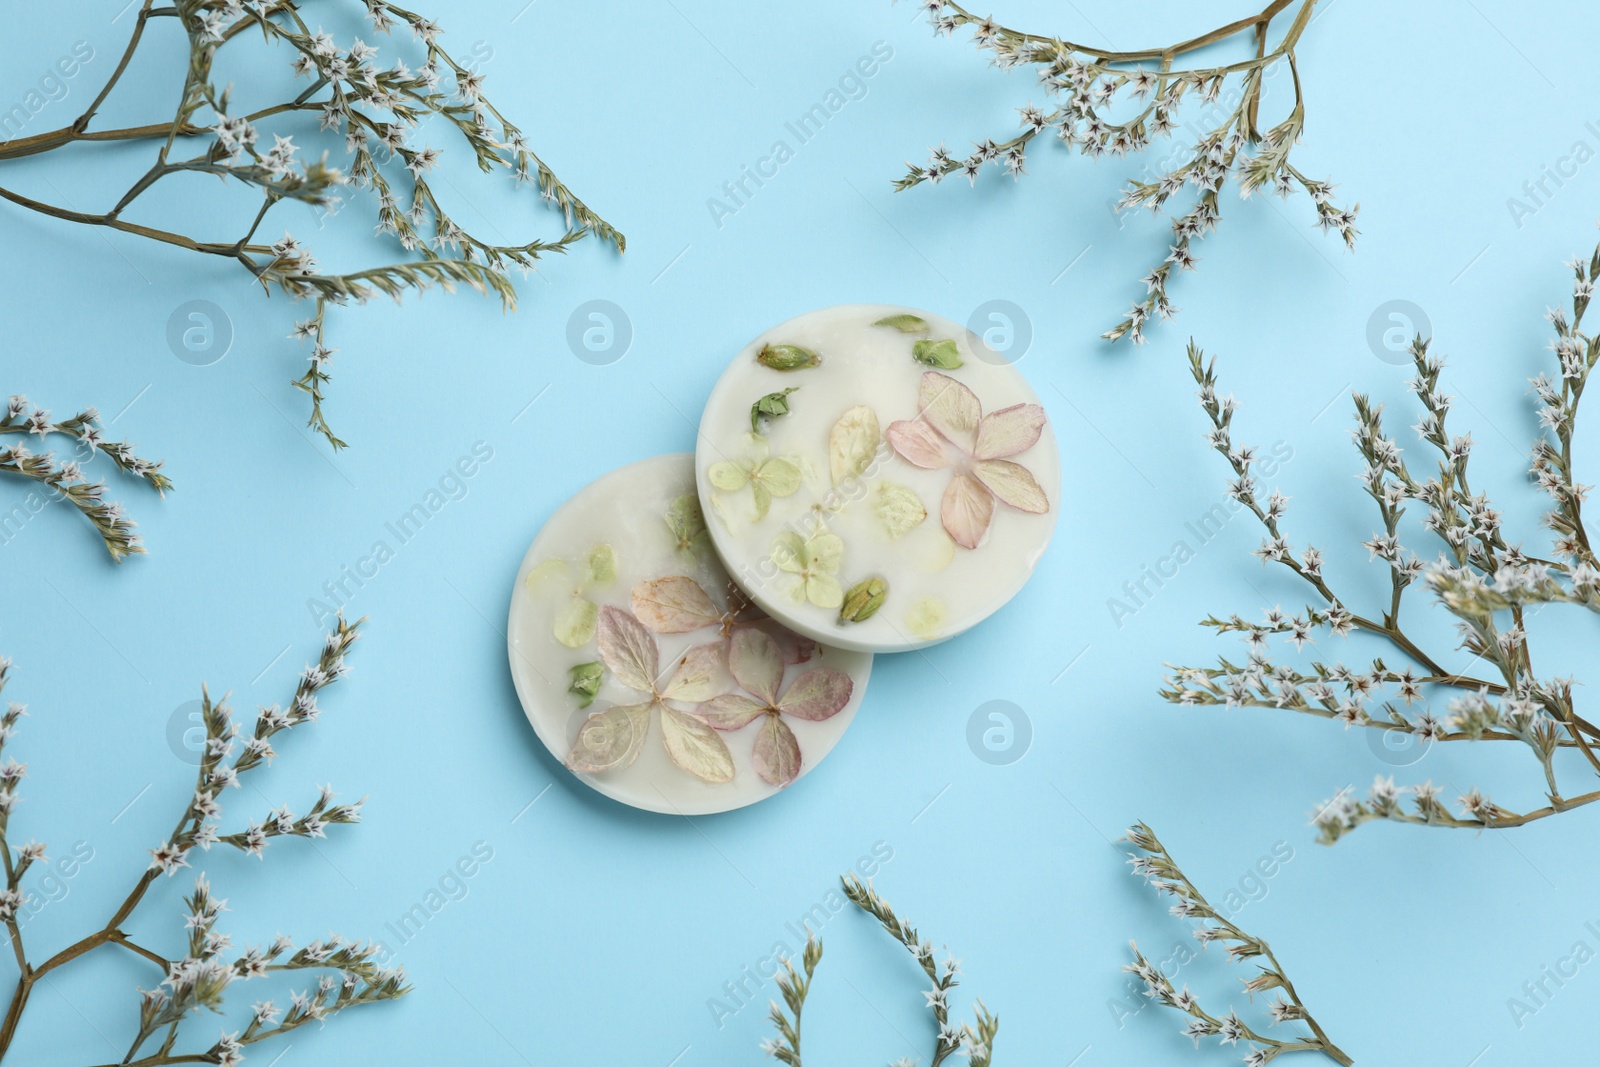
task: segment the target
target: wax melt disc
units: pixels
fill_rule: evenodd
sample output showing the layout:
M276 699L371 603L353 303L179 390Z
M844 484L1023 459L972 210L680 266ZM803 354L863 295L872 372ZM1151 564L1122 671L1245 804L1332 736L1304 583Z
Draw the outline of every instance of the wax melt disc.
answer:
M872 656L822 645L777 623L738 591L715 556L695 490L692 455L675 453L643 460L602 476L561 506L539 531L521 564L511 598L508 643L511 673L526 716L549 751L590 787L625 804L654 811L692 815L730 810L770 797L812 769L834 746L857 712L870 672Z
M1024 586L1051 537L1059 508L1060 472L1056 438L1036 395L1018 370L962 326L927 312L887 305L846 305L804 314L762 334L739 352L714 388L702 416L695 462L699 496L717 552L739 586L764 610L791 629L831 645L878 653L922 647L958 634L993 614Z

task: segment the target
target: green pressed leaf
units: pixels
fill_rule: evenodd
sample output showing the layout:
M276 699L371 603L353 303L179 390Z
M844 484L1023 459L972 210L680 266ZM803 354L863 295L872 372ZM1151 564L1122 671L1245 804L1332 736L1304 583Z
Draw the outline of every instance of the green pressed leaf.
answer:
M593 602L574 596L557 614L553 627L553 634L559 642L569 648L578 648L587 644L595 635L600 610Z
M819 366L822 360L816 352L800 346L783 344L777 345L768 344L763 346L756 358L759 363L772 369L785 372Z
M927 322L919 316L908 314L895 314L873 322L873 326L891 327L905 334L918 334L927 333L929 329Z
M568 691L579 698L579 708L586 708L590 706L598 693L604 674L604 666L599 660L575 665L569 669L570 682Z
M608 544L600 544L590 551L587 561L590 579L593 583L604 585L616 579L616 559L614 551Z
M856 405L846 411L834 425L829 433L829 466L833 485L838 486L864 473L871 464L880 440L879 420L871 408L865 405Z
M954 369L963 366L964 361L960 357L956 341L948 339L936 340L918 340L913 347L913 357L917 362L940 369Z
M874 505L876 513L892 540L896 540L924 521L927 516L927 510L915 492L904 485L890 481L883 481L878 486Z
M844 593L844 598L839 610L839 623L853 623L865 621L873 616L883 604L887 596L888 588L887 582L883 578L873 577L857 583Z
M762 397L752 405L750 410L752 433L759 433L759 422L762 417L775 418L788 414L790 409L787 397L800 387L789 387L777 392L770 393Z
M550 559L529 570L525 578L525 586L530 592L538 588L546 582L559 577L564 577L566 573L566 563L560 559Z
M708 532L704 516L697 497L691 493L676 497L666 510L665 521L680 551L690 550L705 538Z

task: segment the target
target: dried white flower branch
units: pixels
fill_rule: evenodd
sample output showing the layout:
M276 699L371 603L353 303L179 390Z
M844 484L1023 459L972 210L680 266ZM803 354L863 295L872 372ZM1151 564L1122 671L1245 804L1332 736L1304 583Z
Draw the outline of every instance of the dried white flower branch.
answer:
M1388 569L1391 590L1387 607L1378 615L1354 613L1329 584L1318 546L1297 553L1279 529L1288 499L1274 490L1263 503L1251 468L1256 451L1231 439L1234 398L1217 394L1214 362L1190 345L1190 364L1213 427L1207 439L1234 469L1228 492L1257 517L1268 533L1256 555L1285 567L1309 584L1324 602L1295 616L1273 608L1259 624L1234 616L1204 620L1207 627L1243 635L1251 649L1243 666L1223 659L1213 668L1174 667L1163 697L1185 705L1274 707L1372 729L1409 732L1424 743L1466 741L1521 742L1538 761L1547 805L1518 812L1498 805L1476 788L1459 797L1459 815L1446 810L1431 780L1405 790L1379 775L1364 801L1346 789L1320 807L1313 819L1325 843L1372 819L1446 827L1511 828L1600 801L1600 787L1572 795L1558 784L1557 753L1567 749L1600 776L1600 729L1575 709L1573 677L1541 676L1533 665L1527 617L1544 604L1566 604L1600 613L1600 572L1580 508L1590 488L1574 480L1572 443L1579 401L1600 353L1600 342L1580 330L1600 269L1599 248L1586 260L1575 257L1571 319L1559 309L1548 312L1561 376L1532 378L1543 432L1533 447L1531 475L1554 502L1544 521L1555 534L1549 559L1529 554L1503 537L1501 512L1467 481L1472 435L1452 435L1445 425L1452 398L1439 388L1443 362L1420 336L1411 347L1416 374L1411 384L1424 410L1414 430L1438 457L1436 474L1415 475L1382 425L1382 408L1356 394L1356 445L1366 465L1361 479L1383 526L1363 546ZM1283 636L1300 649L1321 629L1341 637L1357 630L1376 636L1412 662L1399 671L1377 658L1367 670L1316 660L1307 672L1268 660L1269 638ZM1472 661L1459 672L1447 669L1401 626L1403 595L1420 579L1454 620ZM1420 525L1443 544L1437 561L1429 565L1402 544L1401 519L1410 500L1428 509Z
M1224 943L1230 962L1257 961L1257 976L1241 980L1248 995L1275 989L1281 991L1269 1006L1270 1026L1290 1021L1303 1021L1312 1033L1287 1040L1274 1039L1253 1029L1230 1008L1221 1018L1205 1010L1186 986L1176 991L1168 978L1130 942L1134 959L1122 968L1144 981L1147 997L1193 1017L1183 1032L1199 1045L1201 1037L1216 1036L1223 1045L1242 1043L1252 1046L1243 1061L1250 1067L1259 1067L1288 1052L1319 1051L1345 1067L1354 1061L1329 1040L1323 1029L1310 1014L1266 941L1248 933L1215 911L1191 881L1187 878L1147 824L1140 822L1128 830L1124 839L1145 853L1129 859L1134 873L1159 892L1178 898L1168 911L1177 918L1199 920L1192 933L1201 944Z
M993 1046L999 1027L998 1017L988 1012L981 999L975 1003L975 1024L956 1024L949 1019L949 994L959 983L959 961L949 954L942 963L935 963L932 944L920 938L917 931L898 917L888 903L871 886L852 874L840 879L847 898L861 910L873 916L889 935L905 947L933 985L923 995L938 1031L931 1067L937 1067L953 1054L963 1052L974 1067L987 1067L992 1061ZM809 936L802 958L803 977L787 958L776 980L789 1012L788 1016L776 1002L770 1005L769 1016L780 1034L777 1039L764 1041L761 1049L789 1067L801 1067L800 1021L803 1007L815 969L822 956L822 943ZM912 1067L914 1060L903 1058L894 1062L890 1067Z
M1004 70L1031 64L1052 101L1045 109L1029 104L1020 109L1022 131L1013 136L981 141L964 157L936 147L926 165L908 164L908 174L894 184L898 191L960 172L973 183L987 163L1018 177L1025 173L1028 145L1047 131L1066 146L1092 158L1142 152L1179 129L1178 114L1186 96L1196 96L1206 108L1198 126L1184 125L1196 138L1178 161L1162 160L1148 182L1131 178L1117 209L1144 206L1157 214L1188 185L1196 191L1192 201L1172 221L1172 242L1167 257L1142 279L1146 293L1103 338L1143 343L1148 323L1177 313L1166 292L1173 271L1193 269L1197 261L1192 246L1220 223L1219 192L1232 179L1243 198L1264 187L1286 198L1299 188L1313 199L1321 229L1334 231L1353 248L1358 208L1342 209L1332 201L1333 185L1306 176L1289 161L1305 124L1305 108L1294 51L1318 0L1274 0L1256 14L1169 46L1130 51L1109 50L1012 29L975 15L951 0L927 0L922 4L937 32L946 35L970 25L977 46L992 53L993 64ZM1258 124L1264 75L1278 61L1286 61L1294 86L1294 106L1282 120L1263 133ZM1180 65L1179 58L1247 33L1254 39L1254 56L1233 63ZM1296 7L1288 28L1270 52L1267 47L1271 23L1290 7ZM1119 102L1126 116L1114 121Z
M35 453L21 442L0 449L0 474L11 474L39 482L51 493L67 500L91 521L114 561L121 562L127 555L146 552L136 529L136 523L125 517L121 503L104 500L105 482L87 482L77 459L58 461L51 452ZM42 441L54 433L73 438L78 455L104 453L121 472L143 480L163 495L173 484L161 470L163 463L140 458L128 442L106 440L98 411L92 407L59 422L51 420L50 412L35 405L31 407L26 396L19 394L9 397L0 422L0 436L30 434Z
M110 919L100 928L36 964L25 951L18 915L27 900L23 878L45 858L43 844L11 845L9 819L27 766L8 756L0 766L0 854L6 875L0 910L20 973L0 1030L0 1062L5 1058L35 986L59 967L103 946L117 945L161 967L162 979L151 989L140 989L139 1027L121 1063L125 1067L163 1067L170 1064L207 1063L233 1067L243 1059L243 1049L325 1019L349 1007L394 999L409 991L404 972L373 961L380 945L347 941L335 935L298 947L282 936L267 947L251 947L226 960L232 938L214 928L226 902L213 897L207 875L201 873L189 898L185 955L170 960L133 939L123 929L155 881L188 866L195 849L223 843L258 858L273 837L321 838L329 826L359 822L362 803L333 803L334 792L325 786L303 815L282 806L237 832L221 834L219 824L224 790L275 756L271 741L279 733L318 718L317 693L346 672L345 659L363 620L348 624L341 616L327 637L317 665L305 668L288 708L261 708L249 737L243 737L224 699L214 703L202 687L202 706L206 737L194 791L169 839L151 852L152 861ZM226 1033L201 1052L175 1052L182 1024L203 1010L219 1011L227 990L237 981L297 972L319 972L316 984L294 993L286 1010L269 1000L254 1004L250 1021L240 1032ZM0 749L9 741L25 708L13 702L0 715ZM11 663L0 659L0 690L9 678Z
M346 50L301 18L301 0L175 0L168 6L142 0L127 49L105 86L72 125L0 144L0 161L49 152L81 142L151 141L160 144L151 168L107 211L96 214L46 204L0 186L0 198L59 219L118 230L242 264L266 290L315 301L315 313L296 326L293 336L312 344L311 366L295 384L312 398L311 425L337 449L345 444L328 427L322 409L332 349L324 343L326 306L440 287L450 291L458 284L498 296L508 310L517 298L507 271L513 266L527 272L544 253L559 252L591 233L623 250L625 238L577 198L529 147L523 133L483 95L483 73L460 64L438 44L438 24L386 0L362 0L374 31L387 34L397 23L409 27L425 51L425 61L414 71L399 59L387 69L376 64L377 49L356 38ZM441 158L438 148L413 144L413 130L428 116L440 116L456 128L483 172L506 168L518 182L536 185L542 198L561 211L568 231L558 239L508 246L478 239L444 211L425 177ZM371 195L377 206L378 230L421 258L345 273L323 273L307 248L289 234L273 242L256 236L268 212L283 200L299 201L332 211L340 205L336 190L351 184ZM261 194L261 205L245 233L234 241L208 241L126 220L122 215L145 191L162 179L181 173L212 174L251 186ZM176 18L188 38L190 53L176 116L165 122L91 132L89 125L129 65L150 19ZM283 102L241 115L230 103L230 91L212 80L218 50L243 33L253 31L293 54L292 71L312 83ZM270 117L317 113L323 129L343 135L350 176L320 160L299 162L293 138L276 135L264 151L258 124ZM173 157L179 141L203 137L206 148L190 158Z

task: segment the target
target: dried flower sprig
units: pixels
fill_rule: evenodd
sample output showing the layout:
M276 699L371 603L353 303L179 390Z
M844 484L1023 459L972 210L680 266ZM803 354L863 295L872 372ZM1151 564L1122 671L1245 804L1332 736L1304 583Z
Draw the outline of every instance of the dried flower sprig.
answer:
M1247 994L1279 990L1269 1007L1270 1025L1300 1020L1312 1032L1282 1041L1259 1033L1230 1009L1220 1018L1203 1008L1189 988L1174 989L1168 977L1130 942L1134 961L1123 968L1145 982L1145 995L1157 1002L1183 1012L1192 1018L1183 1031L1198 1047L1202 1037L1216 1036L1223 1046L1243 1042L1252 1047L1243 1060L1250 1067L1259 1067L1288 1052L1318 1051L1346 1067L1353 1061L1333 1043L1307 1009L1266 941L1244 931L1216 911L1176 864L1149 826L1141 821L1127 831L1124 838L1143 854L1129 854L1133 873L1159 892L1177 898L1168 911L1177 918L1199 920L1192 933L1202 946L1215 942L1224 943L1230 962L1255 961L1259 973L1242 981Z
M1243 198L1265 188L1286 198L1298 189L1310 195L1323 231L1336 231L1348 247L1354 247L1358 206L1346 210L1333 203L1331 183L1307 177L1289 161L1305 124L1305 107L1294 53L1318 0L1274 0L1256 14L1169 46L1130 51L1109 50L1012 29L975 15L951 0L927 0L922 4L939 35L970 25L976 43L1002 71L1032 65L1051 101L1044 109L1030 103L1019 110L1022 129L1013 136L983 140L965 157L938 146L926 164L908 164L908 174L894 184L898 191L958 173L974 182L987 164L1018 177L1025 173L1027 148L1044 133L1091 158L1139 153L1178 130L1179 111L1187 96L1197 97L1206 111L1182 128L1193 144L1145 173L1148 180L1130 179L1117 210L1142 206L1159 213L1188 185L1195 194L1171 223L1172 241L1167 257L1142 279L1146 293L1103 338L1143 343L1149 323L1176 313L1167 290L1173 271L1192 269L1197 261L1192 245L1216 228L1221 219L1218 194L1232 179ZM1293 81L1294 105L1282 120L1263 132L1258 120L1265 75L1278 61L1286 62ZM1181 57L1244 34L1253 38L1254 56L1233 63L1180 65ZM1294 6L1288 29L1269 52L1268 35L1274 19Z
M1354 440L1366 466L1360 478L1382 525L1363 546L1390 574L1390 602L1379 614L1357 614L1331 586L1323 570L1323 552L1313 545L1298 553L1279 529L1288 499L1274 490L1263 503L1251 468L1256 451L1231 440L1235 399L1217 395L1214 363L1191 344L1190 361L1212 429L1207 438L1236 474L1229 494L1257 517L1268 533L1256 555L1285 567L1309 584L1324 602L1293 616L1275 608L1256 624L1235 616L1205 620L1215 631L1241 633L1251 648L1245 665L1222 659L1214 668L1175 668L1162 695L1177 704L1276 707L1370 729L1410 733L1421 742L1520 741L1538 761L1547 805L1520 811L1502 807L1476 788L1459 797L1459 815L1447 810L1431 780L1405 790L1380 775L1363 801L1346 788L1319 808L1313 819L1325 843L1373 819L1445 827L1510 828L1600 801L1600 788L1572 795L1558 784L1557 753L1569 749L1600 775L1600 728L1576 711L1573 678L1538 674L1532 662L1527 618L1545 604L1569 604L1600 613L1600 573L1580 509L1589 487L1574 480L1572 441L1583 388L1600 355L1600 343L1580 330L1600 269L1599 248L1588 260L1575 258L1572 315L1550 311L1561 378L1532 378L1543 433L1533 447L1531 475L1554 502L1544 521L1555 534L1549 559L1530 554L1504 537L1501 512L1468 481L1471 434L1453 434L1445 425L1452 398L1439 388L1443 362L1420 337L1413 343L1414 390L1424 410L1414 429L1437 457L1436 474L1415 475L1382 423L1382 408L1357 394ZM1375 636L1411 662L1398 671L1376 658L1367 669L1318 660L1306 671L1268 660L1269 639L1282 636L1299 648L1324 629L1339 637L1357 630ZM1403 595L1420 581L1455 620L1471 662L1459 671L1448 669L1401 625ZM1443 545L1436 563L1426 564L1402 543L1401 519L1410 500L1428 509L1420 525Z
M74 438L74 459L58 461L50 451L36 453L20 442L0 449L0 474L11 474L41 483L52 494L70 502L93 524L113 560L120 563L126 556L146 552L133 520L126 518L121 503L105 500L105 482L89 482L82 473L80 458L104 454L123 473L144 481L162 495L173 485L162 471L163 463L138 456L129 442L107 440L97 411L93 406L59 422L51 419L49 411L29 403L26 395L10 395L0 421L0 436L31 434L41 442L53 434Z
M156 880L188 866L195 852L221 843L259 857L273 837L322 838L330 826L359 822L362 803L335 803L333 790L325 786L302 815L281 807L234 833L219 832L223 791L275 756L272 739L282 732L318 719L318 692L346 673L345 659L362 623L340 619L328 635L316 665L305 668L288 707L261 708L247 737L223 700L214 702L202 686L202 713L205 735L194 791L168 841L151 850L152 861L110 919L102 926L36 965L25 950L18 916L27 899L23 877L45 857L42 843L10 844L9 820L26 767L9 756L0 766L0 852L6 880L0 910L20 974L0 1029L0 1062L9 1049L34 987L59 967L103 946L116 945L157 965L163 973L158 984L140 991L139 1026L121 1063L127 1067L163 1067L168 1064L209 1063L232 1067L243 1059L243 1048L287 1034L308 1023L323 1021L346 1008L393 999L410 991L404 973L375 959L382 945L348 941L335 935L297 947L286 937L233 954L230 936L214 929L226 902L215 898L205 873L199 874L187 906L185 954L170 959L133 940L123 929ZM286 1010L269 1000L255 1004L250 1022L240 1031L224 1034L202 1052L175 1052L183 1024L203 1010L218 1011L233 983L279 973L317 972L317 982L294 993ZM25 707L12 702L0 716L0 749L10 740ZM0 659L0 690L9 679L10 663Z
M325 420L322 408L333 349L325 345L324 316L328 305L462 285L498 296L509 311L517 298L508 271L533 269L541 254L561 252L590 233L622 250L625 238L572 193L528 146L525 135L483 95L483 72L458 63L439 43L440 29L434 21L385 0L363 0L366 17L377 34L408 26L426 55L415 71L399 58L389 68L377 65L377 49L356 38L346 49L302 18L299 0L179 0L165 6L142 0L127 49L105 86L72 125L0 144L0 161L50 152L79 142L150 141L159 145L152 165L109 210L99 213L68 210L0 187L0 198L65 221L106 227L240 263L267 289L315 302L314 314L296 325L292 337L311 343L311 367L294 383L312 398L311 425L336 448L344 446ZM454 126L484 173L503 167L562 213L567 231L556 240L507 245L481 240L444 211L426 177L440 159L440 149L414 143L418 124L434 115ZM379 231L419 258L343 273L323 272L307 248L290 234L274 242L256 236L271 208L284 201L299 201L332 214L341 206L339 191L352 186L369 194L376 206ZM248 185L261 194L261 205L243 236L231 241L209 241L127 220L122 215L145 191L166 177L181 173L212 174ZM190 46L177 112L170 121L93 132L88 127L137 52L150 19L176 18ZM259 31L264 44L284 46L292 56L292 71L311 84L278 103L243 114L230 103L230 91L212 80L218 51L241 34ZM271 117L318 114L322 129L343 136L349 174L320 160L299 160L293 137L276 135L267 149L257 124ZM173 157L179 141L202 138L205 148L190 158Z
M852 874L841 878L843 890L852 903L875 918L889 935L905 947L932 984L923 994L938 1031L931 1067L937 1067L956 1051L963 1052L974 1067L988 1067L992 1060L993 1046L999 1025L998 1017L990 1013L981 1000L975 1002L973 1024L951 1022L949 1015L949 994L959 984L960 962L948 953L942 962L935 963L933 945L920 937L916 929L901 919L871 885Z

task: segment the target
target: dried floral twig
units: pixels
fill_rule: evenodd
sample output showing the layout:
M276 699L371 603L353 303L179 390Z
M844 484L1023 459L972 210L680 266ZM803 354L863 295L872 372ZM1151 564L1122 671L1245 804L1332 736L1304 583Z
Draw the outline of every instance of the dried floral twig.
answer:
M374 962L378 944L347 941L335 935L298 947L282 936L266 948L250 947L227 961L232 939L214 928L226 902L213 897L207 875L200 873L188 903L187 938L183 957L169 959L133 939L123 929L156 880L188 866L195 849L224 844L259 857L273 837L321 838L329 826L359 822L361 803L333 803L334 792L325 786L304 814L296 816L285 805L234 833L219 832L222 792L275 756L271 741L279 733L318 718L317 693L345 673L345 658L362 622L348 623L341 617L327 639L317 664L305 669L288 708L261 708L249 737L243 739L225 699L213 702L202 686L202 713L206 735L195 790L169 839L151 852L152 861L110 919L98 929L36 964L25 951L18 916L27 899L22 881L31 867L44 861L43 844L11 845L9 820L26 767L9 756L0 766L0 851L6 882L0 897L1 913L20 973L0 1030L0 1060L4 1060L35 985L58 968L100 947L116 945L159 966L161 981L140 992L139 1025L121 1064L125 1067L163 1067L168 1064L209 1063L232 1067L243 1059L243 1048L287 1034L311 1022L318 1023L347 1008L396 998L410 991L403 971ZM240 1032L225 1033L202 1052L176 1052L181 1026L203 1009L218 1011L231 984L274 973L320 972L316 985L294 993L286 1010L268 1000L254 1004L250 1021ZM0 748L9 740L25 708L12 702L0 716ZM11 663L0 659L0 690L8 679Z
M87 482L77 459L57 461L51 452L35 453L21 443L0 448L0 474L11 474L41 483L51 495L66 499L92 522L113 560L120 563L127 555L146 552L134 521L125 517L121 503L104 500L105 482ZM10 396L0 421L0 436L32 434L42 441L54 433L74 438L77 454L91 457L103 452L121 472L145 481L163 495L173 484L161 471L162 461L150 461L136 455L130 442L106 440L98 411L92 407L59 422L53 421L48 410L30 405L25 395Z
M347 50L302 18L300 0L176 0L168 5L142 0L127 48L105 86L72 125L0 144L0 160L49 153L80 142L150 141L158 145L152 165L107 211L94 214L47 204L0 186L0 198L65 221L113 229L242 264L266 290L316 302L313 315L297 324L291 336L312 344L311 367L294 383L312 398L311 425L336 448L344 447L323 416L331 348L325 344L324 321L327 305L462 285L498 296L508 310L516 305L508 269L530 270L544 253L561 252L590 233L622 250L625 238L577 198L529 147L522 132L483 95L483 72L458 63L438 42L441 30L432 20L385 0L363 0L367 18L378 34L404 24L425 49L425 60L414 72L401 59L385 70L376 64L377 49L356 38ZM483 172L504 168L561 211L568 231L556 240L504 245L476 238L443 209L425 176L441 158L438 148L413 143L415 127L431 115L453 124ZM420 258L343 273L325 273L302 243L287 233L276 242L256 237L269 211L282 201L299 201L331 213L341 205L336 191L350 184L370 194L377 207L378 230ZM261 205L243 235L230 241L208 241L124 219L123 215L146 190L171 175L189 173L231 178L261 193ZM92 121L130 64L151 19L176 18L188 40L189 54L177 110L169 121L105 130L89 130ZM248 31L293 54L292 70L311 84L281 102L243 114L231 104L230 90L212 80L219 49ZM298 161L294 138L276 135L263 152L258 124L271 117L318 114L322 128L343 135L349 174L318 161ZM203 137L205 149L187 159L173 155L180 141ZM453 93L440 87L446 75L453 81Z
M943 963L935 964L933 944L920 938L916 929L898 917L888 903L871 886L852 874L840 879L847 898L859 908L876 918L885 931L908 950L933 986L923 994L938 1030L931 1067L937 1067L958 1050L965 1053L973 1067L987 1067L992 1061L993 1046L999 1024L998 1018L987 1010L981 999L974 1004L975 1024L956 1024L949 1019L949 994L959 983L959 961L948 953Z
M1141 822L1128 830L1124 838L1144 853L1129 860L1134 872L1158 891L1178 898L1169 910L1175 917L1200 920L1192 933L1204 945L1213 942L1225 943L1230 961L1257 960L1258 975L1242 981L1248 995L1275 989L1280 991L1270 1006L1271 1026L1290 1021L1303 1021L1312 1033L1284 1041L1256 1032L1231 1009L1219 1018L1203 1008L1187 986L1175 991L1169 979L1132 944L1133 962L1123 968L1145 982L1147 997L1193 1017L1183 1032L1199 1045L1201 1037L1216 1036L1224 1046L1242 1041L1253 1046L1243 1060L1250 1067L1259 1067L1288 1052L1317 1051L1347 1067L1353 1060L1329 1040L1319 1023L1311 1016L1266 941L1247 933L1215 911L1181 870L1147 824Z
M981 140L965 158L936 147L926 165L908 164L908 174L894 184L898 191L960 173L974 183L986 163L1021 177L1031 141L1049 131L1057 140L1091 158L1141 152L1178 129L1178 112L1186 95L1196 96L1207 109L1184 130L1196 138L1180 159L1163 160L1145 181L1130 179L1118 209L1142 206L1159 213L1187 184L1197 191L1194 200L1172 222L1172 244L1167 257L1142 279L1146 293L1104 337L1144 342L1148 322L1175 314L1166 290L1174 269L1192 269L1197 261L1192 246L1220 223L1219 192L1233 178L1243 198L1264 187L1286 198L1298 188L1311 196L1323 231L1334 230L1353 248L1358 207L1343 210L1332 202L1333 185L1307 176L1289 161L1305 124L1305 107L1294 53L1318 0L1274 0L1256 14L1169 46L1129 51L1108 50L1008 28L948 0L927 0L922 4L940 35L970 25L977 47L988 50L1001 70L1031 64L1052 101L1045 109L1031 104L1020 109L1022 131L1008 138ZM1294 90L1294 106L1280 122L1263 132L1258 123L1264 76L1280 60L1287 64ZM1253 56L1232 63L1183 65L1178 60L1211 45L1247 34L1253 41ZM1273 21L1292 7L1288 28L1269 52L1268 37ZM1123 118L1112 119L1121 97Z
M1532 380L1543 433L1534 444L1531 475L1554 502L1544 521L1555 535L1548 560L1505 540L1500 511L1468 482L1471 434L1452 435L1445 425L1452 398L1439 388L1443 362L1420 336L1411 347L1416 374L1411 384L1424 410L1414 429L1438 459L1434 475L1414 474L1382 423L1382 407L1357 394L1354 440L1364 462L1363 487L1376 505L1381 526L1363 546L1389 571L1390 596L1380 613L1356 614L1330 585L1317 546L1297 553L1279 529L1288 499L1274 490L1263 504L1251 468L1255 452L1230 438L1235 399L1217 395L1214 363L1191 344L1190 361L1212 429L1207 437L1235 471L1228 492L1262 522L1268 535L1255 554L1286 568L1309 584L1323 602L1294 616L1274 608L1257 624L1236 615L1205 620L1215 631L1241 633L1251 648L1245 665L1222 659L1212 668L1174 668L1163 697L1180 704L1281 708L1370 729L1411 733L1421 742L1508 741L1525 744L1539 765L1546 805L1518 812L1498 805L1476 788L1459 797L1460 814L1446 810L1432 781L1413 786L1409 811L1392 777L1378 776L1364 801L1343 790L1319 809L1314 820L1325 843L1372 819L1446 827L1510 828L1600 801L1600 788L1574 794L1558 785L1557 753L1568 749L1591 773L1600 774L1600 728L1576 711L1573 679L1536 673L1525 621L1546 604L1576 605L1600 613L1600 573L1581 509L1589 487L1574 480L1572 443L1579 401L1600 353L1600 342L1580 330L1600 269L1599 248L1589 258L1570 261L1575 277L1571 320L1560 310L1549 312L1560 370L1559 382L1542 374ZM1322 629L1341 637L1357 630L1377 637L1411 662L1398 671L1376 658L1367 670L1315 660L1307 671L1267 659L1268 638L1284 636L1299 649ZM1459 670L1449 669L1401 624L1404 595L1420 578L1455 621L1472 661ZM1427 507L1421 527L1439 540L1443 549L1433 565L1402 545L1401 520L1408 500ZM1448 715L1436 713L1435 694L1445 699Z

